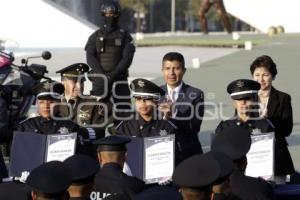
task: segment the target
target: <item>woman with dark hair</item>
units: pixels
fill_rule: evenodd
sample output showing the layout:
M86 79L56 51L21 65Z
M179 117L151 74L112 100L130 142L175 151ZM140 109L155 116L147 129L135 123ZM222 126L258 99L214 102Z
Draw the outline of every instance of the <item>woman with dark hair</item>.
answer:
M285 137L289 136L291 134L293 127L293 115L291 103L291 99L290 95L280 91L276 90L272 85L272 83L275 78L277 74L277 70L276 65L270 56L264 55L255 59L251 65L250 69L253 79L259 83L260 83L261 87L258 93L258 100L260 107L260 116L265 118L271 121L274 126L275 130L275 182L280 183L286 182L285 181L286 176L295 172L293 164L292 159L288 150L288 144Z

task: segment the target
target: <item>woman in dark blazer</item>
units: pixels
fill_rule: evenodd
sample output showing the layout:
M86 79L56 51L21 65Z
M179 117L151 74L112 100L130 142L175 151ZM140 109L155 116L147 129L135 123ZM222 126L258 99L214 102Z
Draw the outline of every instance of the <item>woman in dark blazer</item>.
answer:
M295 171L291 157L288 148L288 144L285 137L287 137L291 134L293 127L293 115L291 103L291 99L290 95L283 92L277 90L272 86L272 82L275 78L277 74L277 69L275 64L271 57L264 55L255 59L251 65L250 69L253 79L254 80L260 83L261 87L258 95L258 99L260 107L260 115L265 118L271 121L274 126L275 130L275 181L280 182L285 180L286 175L294 173Z

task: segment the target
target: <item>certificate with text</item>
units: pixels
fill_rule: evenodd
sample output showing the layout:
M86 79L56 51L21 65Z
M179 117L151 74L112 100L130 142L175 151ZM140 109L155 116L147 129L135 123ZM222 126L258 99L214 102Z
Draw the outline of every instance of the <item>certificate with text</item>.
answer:
M71 133L69 134L62 134L48 135L47 138L47 147L45 159L45 162L47 162L55 160L59 161L63 161L67 158L75 154L76 143L77 133Z
M269 132L271 133L264 133L257 135L255 135L251 136L252 143L251 146L250 150L247 155L247 159L248 163L245 174L248 176L255 177L260 177L266 180L270 180L273 176L274 172L274 132Z
M149 138L145 138L144 167L144 179L146 183L152 183L157 182L171 178L173 172L174 166L174 156L175 136L173 135L169 135L167 136L153 137Z

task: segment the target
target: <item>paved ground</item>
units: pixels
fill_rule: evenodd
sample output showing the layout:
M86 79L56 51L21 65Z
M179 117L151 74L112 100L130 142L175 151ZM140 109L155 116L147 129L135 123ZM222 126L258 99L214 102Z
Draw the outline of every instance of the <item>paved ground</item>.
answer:
M294 127L292 135L288 138L289 146L295 166L299 171L300 167L300 161L299 157L300 147L300 98L299 87L300 83L299 79L300 71L300 55L299 57L300 43L299 36L293 35L288 35L290 36L275 37L271 43L255 47L250 51L243 50L203 63L199 69L189 69L184 78L185 81L202 89L206 95L206 100L220 106L217 110L214 106L207 107L205 115L208 118L214 113L220 117L212 119L206 119L203 123L200 134L200 139L203 145L205 146L209 144L209 134L213 132L220 120L222 115L228 117L233 115L233 111L230 98L226 92L226 85L233 80L240 78L250 78L249 64L257 57L264 54L270 55L274 59L277 64L279 73L274 82L275 87L290 94L292 98L292 102L294 115ZM154 80L159 83L162 83L162 79Z
M199 137L204 147L208 147L209 143L209 134L212 133L219 122L224 116L229 117L233 115L233 111L230 99L226 92L226 87L228 83L235 79L242 78L250 78L249 64L258 56L265 54L269 55L273 57L278 66L279 73L274 83L275 87L288 93L292 96L293 109L294 113L294 129L292 134L288 139L290 146L289 146L296 168L300 170L300 161L299 157L300 147L300 99L299 86L300 58L299 54L300 46L300 35L291 35L283 36L273 38L271 43L254 47L252 51L220 48L205 48L183 47L143 47L137 48L136 54L130 72L131 77L147 77L153 79L159 84L163 83L160 72L162 56L169 51L178 51L184 54L187 64L188 70L184 78L186 82L202 89L205 93L206 101L211 102L212 106L207 107L205 115L206 118L203 123ZM55 71L72 63L85 61L85 55L83 49L57 49L52 51L54 57L49 61L33 60L37 63L45 63L48 67L50 77L55 75ZM201 64L199 69L191 68L193 58L199 58Z

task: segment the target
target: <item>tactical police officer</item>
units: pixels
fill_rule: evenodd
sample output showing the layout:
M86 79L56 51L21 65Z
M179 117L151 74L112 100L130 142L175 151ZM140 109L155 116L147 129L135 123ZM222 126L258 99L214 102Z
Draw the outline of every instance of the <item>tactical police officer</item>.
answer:
M131 141L129 138L117 136L110 136L94 141L94 144L98 144L98 159L101 166L100 170L96 176L95 186L97 193L97 197L103 198L110 195L115 194L124 195L130 198L135 194L145 189L145 183L137 178L128 176L122 171L127 155L127 151L126 144Z
M128 69L132 62L135 50L135 46L133 44L133 39L128 32L120 28L118 24L119 17L121 13L120 5L116 1L110 0L105 0L101 7L101 13L104 19L104 25L90 36L85 47L87 60L88 65L92 68L92 74L89 76L93 83L93 95L100 96L107 100L110 98L114 82L115 84L113 94L114 103L121 103L116 108L125 109L130 109L130 93L127 80L128 74ZM98 75L102 77L100 79Z

